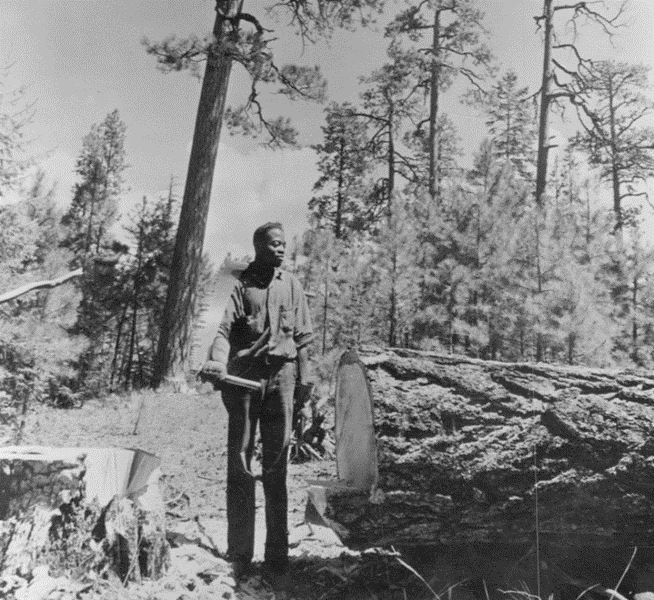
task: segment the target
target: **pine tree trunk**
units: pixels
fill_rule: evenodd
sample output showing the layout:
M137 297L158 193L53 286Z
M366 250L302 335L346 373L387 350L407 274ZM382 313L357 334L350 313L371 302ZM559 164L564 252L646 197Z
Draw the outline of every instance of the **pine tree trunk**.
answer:
M607 90L609 105L610 150L611 160L611 169L612 177L611 177L613 196L613 203L615 222L615 231L622 230L621 200L620 195L620 182L618 164L619 158L617 150L617 143L614 102L613 91L610 77Z
M327 259L325 270L325 274L323 294L323 312L322 335L322 355L324 356L326 352L327 338L328 315L329 305L329 285L330 261Z
M543 283L540 246L540 207L536 205L535 212L535 242L536 286L536 298L542 298L543 290ZM536 363L543 360L544 344L543 336L539 326L536 333L535 356Z
M392 236L390 284L389 311L389 327L388 344L392 347L397 345L397 256L398 254L396 241L395 237L396 233L392 231Z
M110 386L112 389L117 376L119 383L121 378L120 368L118 366L120 354L122 338L123 328L127 320L127 314L129 307L126 303L121 315L117 322L116 337L110 371Z
M439 105L440 63L440 38L441 34L440 27L440 9L436 8L434 17L432 45L432 53L430 71L430 103L429 126L429 195L432 202L438 201L439 191L438 161L439 149L439 142L437 129Z
M339 138L340 139L338 180L337 187L337 198L335 220L334 230L336 239L341 239L342 235L342 221L344 198L344 162L346 141L344 137Z
M133 388L133 375L134 355L136 347L138 320L139 301L141 292L142 265L144 248L143 250L143 224L141 220L139 224L139 237L138 242L136 271L134 275L132 305L132 316L131 323L127 366L125 372L124 387L129 390ZM145 197L144 199L144 208L145 206Z
M396 167L395 161L394 118L394 107L392 99L388 98L389 105L388 128L388 155L387 159L388 163L388 222L391 246L391 261L389 307L389 321L388 342L390 346L395 346L397 342L397 234L396 226L397 222L394 204L394 198Z
M539 127L537 165L535 199L537 206L541 206L543 201L542 197L545 191L547 180L549 142L548 138L550 91L552 76L551 54L553 19L553 0L544 0L543 10L544 22L544 53L541 94Z
M153 386L158 387L167 377L178 378L183 377L189 353L194 303L198 281L214 170L232 64L232 59L223 46L229 35L231 26L229 19L239 14L244 0L217 0L217 15L213 31L216 41L213 51L209 53L200 98L184 194L170 272L170 278L153 375Z
M631 311L632 330L631 335L631 360L636 364L640 364L640 356L638 340L639 335L638 332L638 319L637 315L638 303L638 276L634 275L632 282L633 290L632 288Z

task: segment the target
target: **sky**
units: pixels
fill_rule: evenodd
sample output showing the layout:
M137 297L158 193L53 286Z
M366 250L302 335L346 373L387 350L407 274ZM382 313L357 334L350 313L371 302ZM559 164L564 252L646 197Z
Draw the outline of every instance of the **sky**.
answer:
M29 127L30 150L46 173L49 182L56 184L58 203L67 206L75 180L75 163L84 135L116 107L127 126L127 190L120 208L127 215L144 195L153 198L165 192L172 175L176 178L178 195L182 195L201 83L186 73L162 74L141 43L144 36L156 41L172 34L180 36L210 32L215 16L213 0L0 0L0 65L10 66L8 77L2 83L6 91L22 84L27 87L27 98L35 103L35 116ZM269 95L263 98L271 115L282 113L295 120L303 146L300 150L269 151L249 141L223 133L217 160L205 247L213 262L220 263L228 251L237 256L251 254L251 236L255 226L269 220L282 221L290 239L307 228L307 204L317 177L316 156L308 145L319 142L324 106L289 102ZM305 47L284 23L275 23L277 62L320 65L329 82L329 100L356 102L359 78L384 63L387 42L379 29L337 33L330 42ZM535 91L539 85L543 49L533 18L542 11L542 0L480 0L490 37L488 42L503 69L515 69L522 83ZM654 8L650 0L632 0L626 26L612 44L593 27L582 28L581 50L594 57L652 64L654 57ZM475 111L458 100L465 86L456 85L445 96L442 108L455 120L468 160L484 136L483 123ZM246 99L248 81L236 68L230 84L228 103L238 105ZM245 9L260 14L261 0L245 0ZM567 125L553 122L554 132L565 132ZM606 0L609 12L619 5L615 0ZM393 11L404 5L402 1L390 4Z

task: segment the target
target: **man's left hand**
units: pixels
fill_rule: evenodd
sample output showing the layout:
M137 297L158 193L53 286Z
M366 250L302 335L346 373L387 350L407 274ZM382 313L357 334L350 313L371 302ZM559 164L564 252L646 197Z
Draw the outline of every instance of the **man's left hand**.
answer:
M298 382L295 387L293 413L293 431L295 435L296 443L300 443L304 431L311 418L311 409L309 402L313 389L313 384Z
M299 381L296 385L295 396L300 403L303 404L310 398L313 388L313 383L309 382L304 383Z

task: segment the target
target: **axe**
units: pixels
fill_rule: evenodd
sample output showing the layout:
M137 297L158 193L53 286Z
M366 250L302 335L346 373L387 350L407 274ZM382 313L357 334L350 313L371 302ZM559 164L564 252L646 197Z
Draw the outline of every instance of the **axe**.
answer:
M198 376L201 382L209 382L213 384L215 389L220 389L220 386L226 384L244 388L255 391L262 391L262 386L260 382L228 374L221 379L217 379L215 375L203 371L199 371Z
M208 381L212 383L218 390L222 384L233 385L256 391L262 391L262 386L260 382L243 378L235 375L228 374L218 381L213 374L202 371L200 371L198 376L202 382ZM266 327L264 331L251 347L245 350L240 351L231 362L231 366L236 366L241 360L258 358L264 354L268 349L268 343L270 336L270 327Z

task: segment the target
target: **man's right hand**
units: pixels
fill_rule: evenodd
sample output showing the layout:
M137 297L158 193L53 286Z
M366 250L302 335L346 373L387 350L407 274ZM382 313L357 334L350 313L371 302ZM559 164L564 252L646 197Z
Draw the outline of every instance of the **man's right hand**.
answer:
M220 381L224 379L227 374L227 368L224 363L217 361L210 360L205 363L200 371L199 375L202 380L207 380Z

